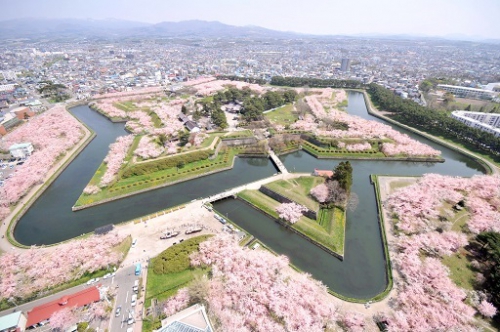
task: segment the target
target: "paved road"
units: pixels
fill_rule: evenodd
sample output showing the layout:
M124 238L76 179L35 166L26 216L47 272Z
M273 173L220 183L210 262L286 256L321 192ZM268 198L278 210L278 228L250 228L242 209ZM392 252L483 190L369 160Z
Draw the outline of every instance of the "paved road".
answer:
M135 323L128 326L127 322L130 312L134 318L137 305L132 307L131 302L132 297L135 293L133 290L134 282L140 278L135 275L135 265L133 265L128 267L121 269L116 273L115 280L115 288L117 291L116 297L110 321L110 327L109 331L113 332L126 331L126 329L135 325ZM121 305L121 311L118 317L116 315L116 309ZM116 288L117 284L119 288Z

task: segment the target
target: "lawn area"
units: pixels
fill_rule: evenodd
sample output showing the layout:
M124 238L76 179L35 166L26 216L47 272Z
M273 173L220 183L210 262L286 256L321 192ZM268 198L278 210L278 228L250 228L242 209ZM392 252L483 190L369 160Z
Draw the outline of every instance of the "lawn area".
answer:
M75 205L79 206L94 203L106 199L132 193L139 190L150 189L173 182L189 180L200 176L205 175L209 172L216 171L231 166L234 158L239 150L234 148L228 149L221 149L217 157L212 160L208 159L198 161L186 164L181 168L173 167L161 170L156 172L143 175L120 179L115 183L108 187L102 189L99 193L92 195L87 195L82 193ZM98 184L107 166L103 163L96 172L90 182L92 184Z
M345 215L340 209L335 209L333 213L327 213L327 216L323 216L323 226L317 221L303 216L291 227L303 234L320 243L331 250L341 255L344 255ZM238 197L245 200L263 211L276 218L278 218L278 214L275 209L281 204L279 202L256 190L246 190L239 193ZM327 221L329 217L331 226L327 226ZM324 228L326 227L331 231L329 232Z
M467 290L473 290L474 288L475 272L471 268L464 249L460 249L460 251L449 256L445 256L442 260L442 263L449 268L450 272L449 274L451 279L458 286Z
M170 247L156 257L152 259L148 267L147 283L146 288L145 307L151 306L151 300L155 298L160 301L164 300L173 295L181 288L185 286L197 276L201 276L207 272L207 269L197 268L190 267L189 255L198 250L199 244L212 236L210 235L202 235L187 240L176 245ZM154 271L163 271L163 264L169 268L174 265L168 273L157 273Z
M233 131L221 137L224 138L231 138L248 137L253 137L254 135L252 131L248 130L244 130L240 131Z
M264 185L268 188L300 204L305 206L314 211L319 211L319 203L309 195L310 190L319 184L324 182L324 178L321 177L305 176L297 178L288 180L280 180Z
M294 112L294 106L291 104L287 104L271 112L264 114L265 117L274 124L286 126L291 124L295 122L298 118L298 117Z

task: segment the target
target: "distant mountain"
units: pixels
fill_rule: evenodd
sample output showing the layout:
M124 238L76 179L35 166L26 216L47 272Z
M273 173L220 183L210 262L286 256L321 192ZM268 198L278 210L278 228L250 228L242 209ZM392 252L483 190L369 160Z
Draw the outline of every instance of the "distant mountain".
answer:
M176 22L163 22L156 24L152 24L112 19L102 20L60 19L24 19L0 21L0 39L23 38L50 38L73 37L126 37L145 36L168 37L285 37L299 35L288 32L281 32L254 26L241 27L229 25L214 21L212 22L196 20Z
M402 34L398 35L378 34L374 33L345 36L330 36L324 35L318 36L308 35L292 32L285 32L268 29L256 26L234 26L215 21L208 21L194 20L175 22L163 22L155 24L113 19L98 20L90 19L48 19L24 18L19 19L0 21L0 39L7 39L28 38L39 39L46 38L50 39L59 38L111 38L134 37L211 38L289 38L306 37L329 38L361 38L407 40L427 39L436 40L456 40L493 43L500 43L499 39L482 40L478 36L451 35L440 37Z

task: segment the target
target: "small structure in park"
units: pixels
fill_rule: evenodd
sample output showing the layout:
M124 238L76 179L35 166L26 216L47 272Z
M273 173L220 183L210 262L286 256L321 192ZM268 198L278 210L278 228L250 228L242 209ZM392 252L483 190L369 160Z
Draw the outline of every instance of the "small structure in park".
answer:
M313 174L314 176L331 177L333 176L334 172L330 170L319 170L315 168Z
M26 157L31 155L34 149L32 143L26 142L28 143L23 143L15 144L9 147L9 149L10 153L13 158L26 158Z
M197 332L210 332L214 331L210 321L205 310L204 306L200 304L195 304L161 321L162 327L154 331L157 332L172 332L176 331Z
M2 317L0 317L0 331L17 331L15 332L21 331L25 331L26 329L26 325L27 319L26 315L22 312L18 311Z

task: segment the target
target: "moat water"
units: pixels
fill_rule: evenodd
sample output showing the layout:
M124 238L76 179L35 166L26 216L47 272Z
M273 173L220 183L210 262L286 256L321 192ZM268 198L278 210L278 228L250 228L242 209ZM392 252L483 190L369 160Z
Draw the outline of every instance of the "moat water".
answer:
M280 226L267 216L238 200L228 199L215 204L215 208L267 245L276 252L288 256L293 264L320 280L332 290L345 296L362 299L372 297L383 291L387 284L384 253L378 221L374 189L369 180L369 174L419 176L426 173L435 173L458 176L470 176L482 173L482 167L472 159L398 127L393 128L441 151L445 163L427 163L388 161L370 161L350 160L354 170L352 191L358 195L360 203L355 210L347 213L345 249L345 261L340 261L302 238ZM71 108L72 113L96 132L97 136L40 197L20 220L14 231L15 240L25 245L52 244L72 238L107 224L116 224L126 221L199 198L215 194L236 186L270 176L277 170L268 159L254 158L236 158L234 169L122 199L73 213L72 207L108 152L109 145L119 136L126 134L123 124L112 123L86 106ZM280 157L284 164L290 172L311 172L314 168L333 169L341 160L317 159L302 151ZM362 93L350 92L348 112L366 119L385 122L368 114Z

